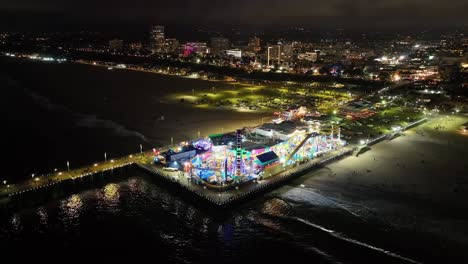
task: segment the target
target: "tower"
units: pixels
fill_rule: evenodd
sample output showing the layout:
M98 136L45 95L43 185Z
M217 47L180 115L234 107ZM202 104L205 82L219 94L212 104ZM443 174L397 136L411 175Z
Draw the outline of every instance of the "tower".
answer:
M165 30L164 26L156 25L151 28L150 36L150 40L151 48L154 52L160 52L165 41Z
M236 176L239 177L241 176L242 172L241 173L242 165L241 167L242 159L242 132L239 128L236 132Z
M278 57L278 64L282 63L281 62L281 45L278 45L277 49L278 47L278 55L277 53Z
M270 58L271 54L270 56L270 50L273 48L271 47L267 47L267 66L270 66Z

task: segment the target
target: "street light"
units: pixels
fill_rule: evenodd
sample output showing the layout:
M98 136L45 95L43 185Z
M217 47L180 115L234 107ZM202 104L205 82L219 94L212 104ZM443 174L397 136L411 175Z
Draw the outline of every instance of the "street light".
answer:
M69 161L66 162L68 170L69 172L70 170L70 166Z
M105 151L104 156L106 162L107 160L107 153Z
M138 145L140 146L140 152L142 155L142 144Z

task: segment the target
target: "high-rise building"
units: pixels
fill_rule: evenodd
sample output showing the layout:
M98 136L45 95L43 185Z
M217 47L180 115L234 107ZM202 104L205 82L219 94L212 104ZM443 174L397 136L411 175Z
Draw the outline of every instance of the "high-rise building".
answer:
M275 45L268 45L266 49L267 65L271 65L275 62L279 64L287 62L291 60L292 58L293 53L294 49L293 44L289 43L282 43L280 42Z
M151 28L150 37L150 46L152 51L155 52L161 52L164 44L165 38L165 30L164 26L156 25L158 26L154 26Z
M281 61L281 57L282 45L278 44L276 45L267 46L266 50L267 64L269 66L275 62L276 62L279 64Z
M250 51L257 53L261 51L261 42L260 38L256 37L254 37L249 39L248 47Z
M229 39L222 37L213 37L210 42L211 46L211 53L215 54L215 55L219 54L224 51L229 49L230 47L230 43Z

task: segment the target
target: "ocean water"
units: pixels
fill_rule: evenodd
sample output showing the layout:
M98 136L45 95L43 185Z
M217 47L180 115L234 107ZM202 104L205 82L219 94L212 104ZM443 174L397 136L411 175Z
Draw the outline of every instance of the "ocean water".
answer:
M46 198L40 194L32 198L33 202L20 204L0 210L0 247L3 252L18 253L26 249L39 252L50 258L53 252L74 252L76 257L92 254L110 257L128 256L149 257L162 263L243 263L253 261L303 263L437 263L446 260L461 259L462 255L454 255L444 245L445 241L435 241L421 230L400 228L388 224L374 208L369 208L362 203L320 190L310 180L315 174L308 174L274 191L262 195L246 203L221 212L195 203L189 198L137 170L116 171L117 177L108 177L65 193L55 190L53 195ZM48 96L47 87L37 88L35 83L21 81L19 73L3 69L0 75L2 86L1 109L3 114L2 139L2 150L8 154L3 163L1 177L10 181L26 178L32 173L46 173L59 165L63 169L67 160L76 166L102 160L104 151L116 156L137 151L140 143L157 144L157 131L150 132L111 118L112 114L93 113L92 106L85 112L79 96L62 104ZM1 62L4 68L17 62ZM15 71L22 68L15 64ZM65 82L62 89L68 89Z
M346 230L355 226L368 231L371 225L362 226L363 222L347 212L352 209L341 210L335 205L316 195L309 196L309 190L304 191L299 187L291 187L271 193L240 206L221 212L191 202L189 197L181 196L142 172L130 170L121 173L123 178L111 179L98 187L89 186L74 193L58 196L53 199L41 200L40 204L25 206L3 212L0 223L0 245L2 249L13 252L25 248L40 250L52 248L67 252L71 250L101 249L99 254L106 254L105 250L118 249L144 250L143 255L150 253L160 261L182 263L215 263L221 259L223 263L235 263L257 259L301 262L305 260L317 263L360 263L364 260L382 263L418 263L416 261L347 234ZM329 217L341 217L340 221L322 221ZM315 206L306 206L309 202Z

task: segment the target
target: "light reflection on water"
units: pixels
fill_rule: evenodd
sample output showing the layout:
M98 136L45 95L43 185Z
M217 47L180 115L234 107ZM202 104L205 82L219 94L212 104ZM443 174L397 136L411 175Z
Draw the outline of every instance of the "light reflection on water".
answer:
M118 201L120 195L119 194L119 190L120 186L114 183L112 183L105 186L103 192L104 190L104 197L106 201L109 201L114 202Z
M62 204L61 208L64 214L69 218L78 218L79 216L80 211L83 206L83 202L80 196L81 195L74 194L67 199L62 202Z
M80 195L75 193L66 199L61 201L58 206L58 215L59 221L63 226L64 229L69 231L74 230L76 231L79 226L80 222L80 214L84 204Z
M17 215L15 214L11 219L10 223L11 225L11 229L14 234L18 234L21 233L23 227L21 222L21 218Z
M233 209L220 217L212 215L208 212L177 196L146 178L137 176L118 182L110 183L101 187L78 193L54 202L43 205L33 210L25 210L11 216L7 223L0 220L0 243L4 236L19 241L18 245L24 244L28 239L40 241L57 232L57 237L53 237L51 246L66 248L70 246L92 248L128 246L135 248L156 248L165 254L157 256L168 261L190 263L200 258L207 260L228 257L234 262L258 256L258 252L267 252L279 260L285 250L295 255L287 257L301 259L301 254L306 254L310 260L323 260L323 254L310 253L303 253L305 248L309 248L308 234L311 228L295 221L283 221L295 217L298 208L281 199L282 195L268 195L264 198L259 198L252 204ZM289 194L297 192L291 191L284 196L288 198L296 197ZM336 253L327 251L327 256Z

